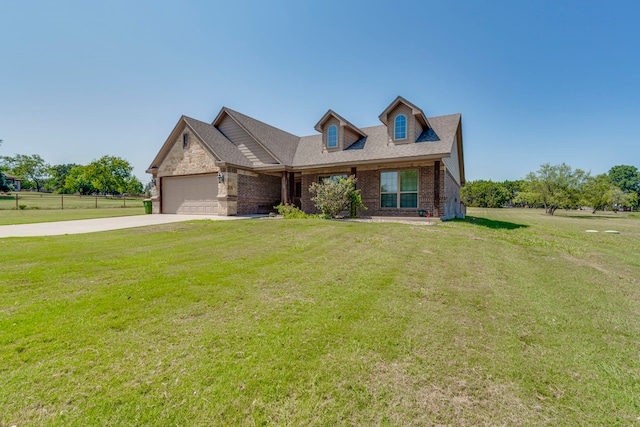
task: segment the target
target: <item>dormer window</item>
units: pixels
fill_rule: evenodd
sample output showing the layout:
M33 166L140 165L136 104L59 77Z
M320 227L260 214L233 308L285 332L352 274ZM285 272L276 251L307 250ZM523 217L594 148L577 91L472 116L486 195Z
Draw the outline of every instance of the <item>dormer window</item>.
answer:
M327 137L327 147L332 148L337 147L337 126L333 125L329 127Z
M396 116L395 120L394 133L394 138L395 140L406 139L406 125L407 120L405 115L403 114L399 114L401 115Z

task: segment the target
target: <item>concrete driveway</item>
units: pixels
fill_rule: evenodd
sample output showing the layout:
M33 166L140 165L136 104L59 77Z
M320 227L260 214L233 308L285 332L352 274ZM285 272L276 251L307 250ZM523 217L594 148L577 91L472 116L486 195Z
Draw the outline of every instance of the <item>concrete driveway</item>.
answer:
M153 215L142 215L118 217L39 223L11 225L6 225L0 226L0 238L11 237L50 236L70 234L79 234L155 225L194 220L236 220L260 217L264 215L237 216L195 215L151 214Z

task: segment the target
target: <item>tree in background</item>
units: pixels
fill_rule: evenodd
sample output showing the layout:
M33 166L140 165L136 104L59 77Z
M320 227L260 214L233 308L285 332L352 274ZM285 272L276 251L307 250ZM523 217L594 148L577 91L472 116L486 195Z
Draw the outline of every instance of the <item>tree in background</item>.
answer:
M611 168L608 173L608 176L612 184L616 186L624 193L634 193L637 200L640 195L640 173L635 166L619 165ZM632 206L637 206L637 201L636 203Z
M65 182L70 173L72 169L79 166L79 165L72 163L67 164L62 164L50 166L49 171L50 178L46 181L45 188L48 190L57 193L69 193L65 188Z
M505 188L503 184L494 182L489 180L479 180L475 181L467 182L461 190L461 197L466 206L473 207L496 208L502 207L512 199L510 191Z
M4 192L11 191L11 187L7 181L6 182L6 178L3 172L0 171L0 192Z
M611 203L615 212L617 212L621 208L629 208L638 205L638 194L631 192L627 193L622 191L619 187L613 186L611 193Z
M592 213L595 214L598 209L603 210L608 206L613 204L613 195L615 190L619 190L616 186L612 184L609 178L606 174L601 174L594 177L588 177L585 182L583 192L583 204L593 207Z
M97 189L93 186L86 172L86 166L76 166L70 170L68 175L66 176L63 188L63 191L68 194L74 194L76 193L86 195L97 193Z
M36 154L32 155L27 155L17 154L13 157L6 156L2 158L3 163L7 166L11 173L23 179L23 188L34 188L38 191L40 191L44 182L49 174L49 166L42 157Z
M99 159L92 162L85 167L85 176L96 190L104 194L124 194L134 190L136 195L142 193L142 185L138 179L132 175L133 167L125 160L118 157L105 155Z
M525 179L526 185L526 190L519 193L517 198L519 202L526 204L538 203L543 205L547 214L553 215L558 208L577 208L581 199L581 191L584 183L589 174L579 169L572 170L572 168L564 163L557 165L551 165L548 163L542 165L537 172L530 172Z

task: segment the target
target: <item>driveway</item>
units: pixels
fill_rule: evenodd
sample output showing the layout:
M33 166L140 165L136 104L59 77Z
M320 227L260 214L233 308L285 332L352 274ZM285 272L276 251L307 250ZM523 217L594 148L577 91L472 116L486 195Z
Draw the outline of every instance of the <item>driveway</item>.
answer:
M142 215L118 217L39 223L11 225L6 225L0 226L0 238L13 237L52 236L70 234L79 234L156 225L194 220L236 220L260 217L264 215L236 216L199 215L155 214L150 215Z

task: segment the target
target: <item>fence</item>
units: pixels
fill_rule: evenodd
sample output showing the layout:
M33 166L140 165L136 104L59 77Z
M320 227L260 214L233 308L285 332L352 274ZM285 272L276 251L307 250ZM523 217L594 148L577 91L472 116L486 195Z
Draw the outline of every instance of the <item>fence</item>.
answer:
M143 207L143 197L121 196L87 195L88 196L76 195L50 194L43 193L15 192L17 193L4 194L0 195L0 210L19 209L71 209L104 208L138 208Z

